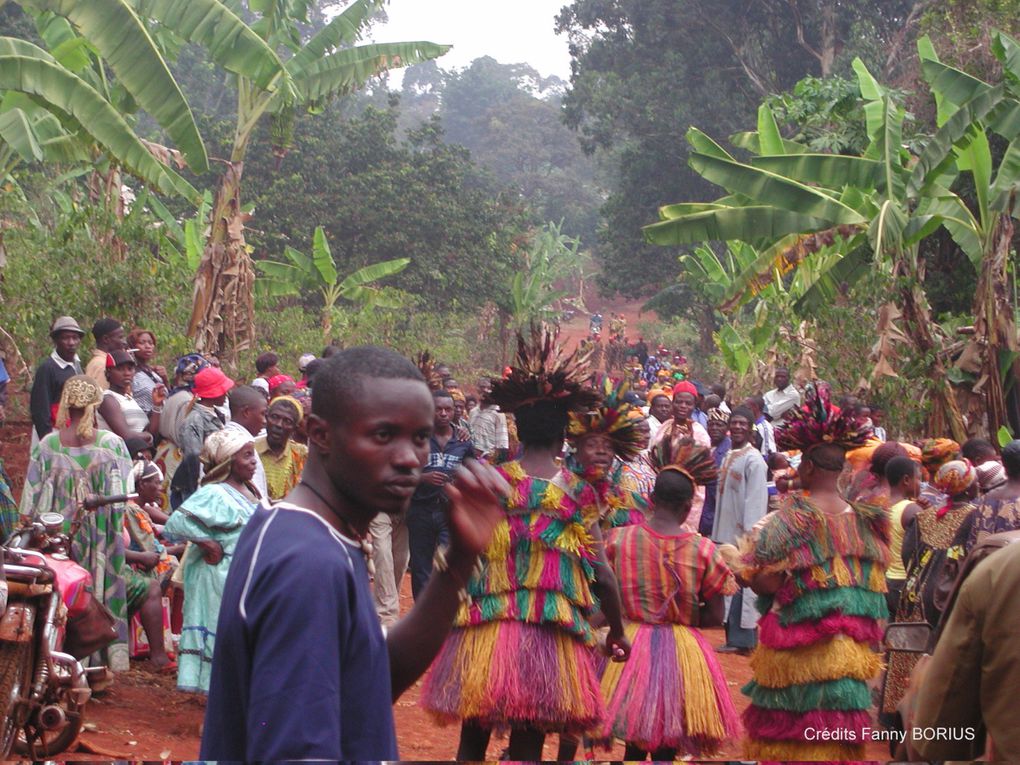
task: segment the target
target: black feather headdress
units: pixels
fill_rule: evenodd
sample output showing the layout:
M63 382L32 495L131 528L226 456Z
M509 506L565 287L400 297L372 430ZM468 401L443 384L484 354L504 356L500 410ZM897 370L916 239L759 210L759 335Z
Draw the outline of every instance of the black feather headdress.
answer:
M521 333L517 332L517 352L509 373L502 379L493 381L490 399L504 412L512 413L523 407L543 401L557 404L565 411L591 408L600 401L600 393L587 385L589 354L565 354L557 342L557 335L543 327L532 325L527 338Z
M656 471L675 470L686 476L696 485L704 485L718 479L718 472L711 449L697 444L694 440L689 438L665 438L651 450L651 462Z

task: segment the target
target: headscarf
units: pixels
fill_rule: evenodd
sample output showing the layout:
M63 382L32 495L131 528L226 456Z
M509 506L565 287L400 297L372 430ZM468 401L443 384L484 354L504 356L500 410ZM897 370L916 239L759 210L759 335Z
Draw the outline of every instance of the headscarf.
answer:
M975 467L981 491L985 493L1000 486L1006 482L1007 478L1003 465L995 460L989 460Z
M71 408L84 410L83 415L76 429L77 435L84 440L90 440L94 437L95 423L95 413L103 398L102 392L98 385L89 377L84 375L74 375L64 383L56 416L56 424L60 426L68 421Z
M270 401L269 410L281 404L289 405L294 408L297 416L296 424L300 424L304 417L304 407L297 399L291 396L280 396Z
M136 486L142 480L155 476L159 477L161 483L163 479L163 473L156 463L146 460L135 460L132 470L132 474Z
M720 408L712 408L707 413L708 422L719 422L728 426L729 419L729 415Z
M205 470L205 474L202 480L203 485L225 481L229 477L232 460L235 454L254 441L250 433L241 429L225 428L210 434L203 444L200 459Z
M933 483L938 490L947 495L946 504L937 511L937 517L941 519L951 508L953 498L963 493L977 481L977 472L969 460L951 460L940 467L935 476Z
M921 458L923 467L928 471L929 475L935 475L939 468L947 462L960 454L960 444L953 440L946 438L931 438L921 442Z
M268 385L271 398L274 391L282 385L288 382L297 384L291 376L283 374L279 374L268 379Z
M185 378L189 378L189 380L180 385L176 386L170 394L182 390L192 391L194 376L200 371L208 366L208 362L200 354L192 353L181 357L178 359L175 370L175 379Z

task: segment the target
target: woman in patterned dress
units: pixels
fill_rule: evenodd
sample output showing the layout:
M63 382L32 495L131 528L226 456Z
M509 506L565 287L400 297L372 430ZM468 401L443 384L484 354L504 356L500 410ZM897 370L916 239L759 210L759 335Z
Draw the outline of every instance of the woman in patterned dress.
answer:
M89 495L111 496L130 493L133 483L131 477L132 463L125 442L116 434L95 428L95 411L104 398L99 388L88 376L78 375L67 380L62 393L56 421L60 428L41 439L33 450L21 503L21 514L30 518L49 512L61 513L65 519L65 532L72 533L72 557L91 573L94 594L114 615L118 637L115 642L91 657L90 661L103 664L115 672L129 669L127 638L127 608L124 577L125 553L123 534L125 505L121 503L99 507L95 510L77 513L80 503ZM77 514L78 527L71 524Z

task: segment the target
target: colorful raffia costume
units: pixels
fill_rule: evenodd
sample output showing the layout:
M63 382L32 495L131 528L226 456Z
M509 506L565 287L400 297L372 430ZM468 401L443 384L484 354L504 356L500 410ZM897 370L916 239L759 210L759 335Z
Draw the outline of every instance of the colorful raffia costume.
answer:
M631 415L641 410L624 400L630 385L624 382L615 387L607 376L601 384L603 399L597 408L586 412L571 412L567 431L568 439L575 447L587 436L603 436L609 439L616 457L608 472L585 470L575 455L568 457L564 469L563 479L572 497L579 501L590 485L595 491L600 523L603 530L643 523L647 509L647 500L640 493L637 480L627 467L627 463L639 456L643 446L640 439L639 421Z
M817 760L840 761L863 759L870 719L871 693L868 685L881 671L880 656L870 648L882 638L880 620L887 618L885 571L889 553L889 520L881 507L848 504L839 515L823 511L806 493L790 494L742 546L743 577L749 580L759 574L786 573L784 582L774 595L760 597L759 646L751 660L753 679L742 689L752 702L742 716L748 736L745 757L766 760ZM809 387L805 406L788 414L786 426L777 432L780 448L803 449L808 459L812 448L831 443L845 447L861 443L868 434L858 430L850 416L834 416L825 388Z
M697 533L685 531L677 535L664 535L643 524L614 529L607 538L607 555L618 579L631 653L626 663L609 663L601 683L608 713L602 736L620 738L649 752L670 748L682 755L702 756L716 754L724 742L737 736L739 723L725 677L711 647L698 630L700 604L718 596L736 593L737 584L713 542ZM717 473L711 451L688 441L662 443L655 454L663 470L679 470L696 485L713 480Z
M588 530L597 520L596 497L590 486L575 499L566 489L561 474L550 480L527 475L518 462L508 462L497 468L511 486L503 517L469 582L452 631L426 677L420 703L440 722L469 721L497 731L523 726L545 731L583 733L602 724L604 710L590 648L596 641L589 619L598 607L591 590L597 553ZM505 411L513 412L540 403L570 408L589 407L597 401L596 391L582 387L583 369L574 357L561 357L552 337L535 333L530 347L520 338L516 366L506 378L493 384L492 399Z

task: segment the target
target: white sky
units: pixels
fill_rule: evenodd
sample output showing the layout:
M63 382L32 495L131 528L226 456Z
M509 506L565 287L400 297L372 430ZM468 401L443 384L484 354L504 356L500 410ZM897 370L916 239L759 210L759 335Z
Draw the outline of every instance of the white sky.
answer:
M466 0L391 0L386 7L389 21L376 27L372 34L376 43L406 40L426 40L455 46L449 53L436 61L442 69L463 68L476 58L488 55L504 64L529 63L543 76L556 75L565 80L569 79L570 61L566 36L557 36L554 32L554 18L569 0Z

